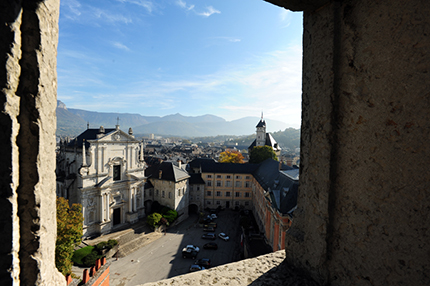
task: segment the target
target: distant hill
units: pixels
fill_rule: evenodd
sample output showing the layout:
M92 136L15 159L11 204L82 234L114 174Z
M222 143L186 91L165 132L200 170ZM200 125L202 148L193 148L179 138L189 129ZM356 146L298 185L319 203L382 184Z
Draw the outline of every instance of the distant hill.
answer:
M57 105L57 135L64 136L75 136L84 131L89 122L90 128L98 128L99 126L110 127L114 127L117 123L117 118L120 119L119 123L122 129L126 131L131 126L135 135L155 134L165 136L193 137L202 136L233 135L245 135L255 133L255 127L261 118L257 117L247 117L231 121L227 121L220 117L212 115L190 116L184 116L178 113L162 117L156 116L143 116L139 114L119 113L110 113L96 112L77 109L67 108L65 104L58 100ZM287 127L285 123L268 119L266 119L268 132L283 130Z

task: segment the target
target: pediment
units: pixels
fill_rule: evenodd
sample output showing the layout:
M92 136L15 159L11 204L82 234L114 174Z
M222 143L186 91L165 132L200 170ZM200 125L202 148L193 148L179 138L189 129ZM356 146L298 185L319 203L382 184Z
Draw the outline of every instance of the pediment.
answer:
M102 137L97 140L99 142L128 142L128 143L132 142L139 143L139 141L133 137L124 132L120 130L116 130L110 133L109 133Z

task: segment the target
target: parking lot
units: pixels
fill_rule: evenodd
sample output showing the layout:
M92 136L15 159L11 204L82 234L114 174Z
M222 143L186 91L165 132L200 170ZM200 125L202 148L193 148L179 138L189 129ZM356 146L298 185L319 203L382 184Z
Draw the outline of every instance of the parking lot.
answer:
M214 220L217 224L215 232L218 237L219 232L224 232L230 237L230 241L224 241L217 237L215 240L208 240L200 238L204 233L203 228L198 222L199 216L195 213L178 225L168 229L166 235L146 246L117 261L112 259L110 280L112 285L140 285L147 282L152 282L188 273L190 267L197 259L204 258L209 258L211 261L211 268L217 266L239 260L240 254L240 238L239 213L228 209L221 211L217 214L218 218ZM189 244L198 246L200 250L195 260L190 258L182 258L182 249ZM203 249L203 245L209 242L215 242L218 246L218 250Z

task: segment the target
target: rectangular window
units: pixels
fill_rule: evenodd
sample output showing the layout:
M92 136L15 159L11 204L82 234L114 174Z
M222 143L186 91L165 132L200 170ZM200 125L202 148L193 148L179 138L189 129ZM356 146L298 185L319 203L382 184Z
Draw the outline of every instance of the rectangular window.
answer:
M245 206L249 206L249 202L247 200L245 203Z
M222 185L222 181L216 181L216 185L217 187L221 187Z
M235 186L236 187L240 187L238 188L242 187L242 182L238 181L236 181Z
M199 185L198 187L197 185L197 191L201 190L200 189Z
M181 196L181 189L178 189L178 196Z
M114 165L113 168L113 180L116 181L120 180L121 178L121 166L119 165Z
M250 178L250 176L246 176L245 179L249 180Z
M230 197L231 196L231 192L227 192L225 193L226 197Z
M156 196L159 196L159 190L156 190Z
M212 175L207 175L207 178L212 178Z
M239 206L240 204L237 200L235 203L236 206Z
M241 176L236 176L236 179L241 179Z
M212 181L207 181L207 186L210 187L212 186Z
M220 179L221 178L223 177L220 175L215 176Z
M235 192L235 197L240 197L240 192Z
M193 199L192 195L191 197L190 195L190 201L194 200Z
M162 191L162 198L166 197L165 196L165 191Z
M172 194L171 193L170 191L169 193L169 196L168 196L170 200Z
M220 201L216 201L216 204L219 205L220 205Z
M226 181L225 183L225 187L231 187L231 181Z
M152 190L149 190L149 195L152 196Z
M219 191L217 191L216 194L217 197L220 197L221 196L221 192Z
M226 175L227 180L228 179L231 179L231 176L230 175Z
M208 204L206 205L210 205L211 204L210 201L205 202Z
M245 183L245 187L248 188L250 187L250 182L248 181L246 182Z
M207 196L211 196L211 191L207 191Z
M249 192L245 192L245 197L250 197L250 193Z

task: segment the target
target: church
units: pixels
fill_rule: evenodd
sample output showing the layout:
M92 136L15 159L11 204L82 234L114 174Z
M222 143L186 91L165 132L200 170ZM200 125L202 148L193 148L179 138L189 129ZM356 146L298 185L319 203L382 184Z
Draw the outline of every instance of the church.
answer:
M271 146L277 157L280 158L281 150L278 143L276 141L271 134L266 132L266 123L264 119L263 118L263 113L259 122L256 127L256 138L248 148L248 152L250 155L252 148L262 146Z
M95 129L88 128L77 137L69 142L61 142L59 151L57 155L57 195L67 198L70 204L75 203L82 203L84 220L83 227L85 237L95 236L113 231L129 223L133 223L145 216L144 197L144 185L146 181L145 172L146 166L143 155L143 143L134 138L131 127L128 133L123 132L117 124L115 128L110 129L102 127Z

